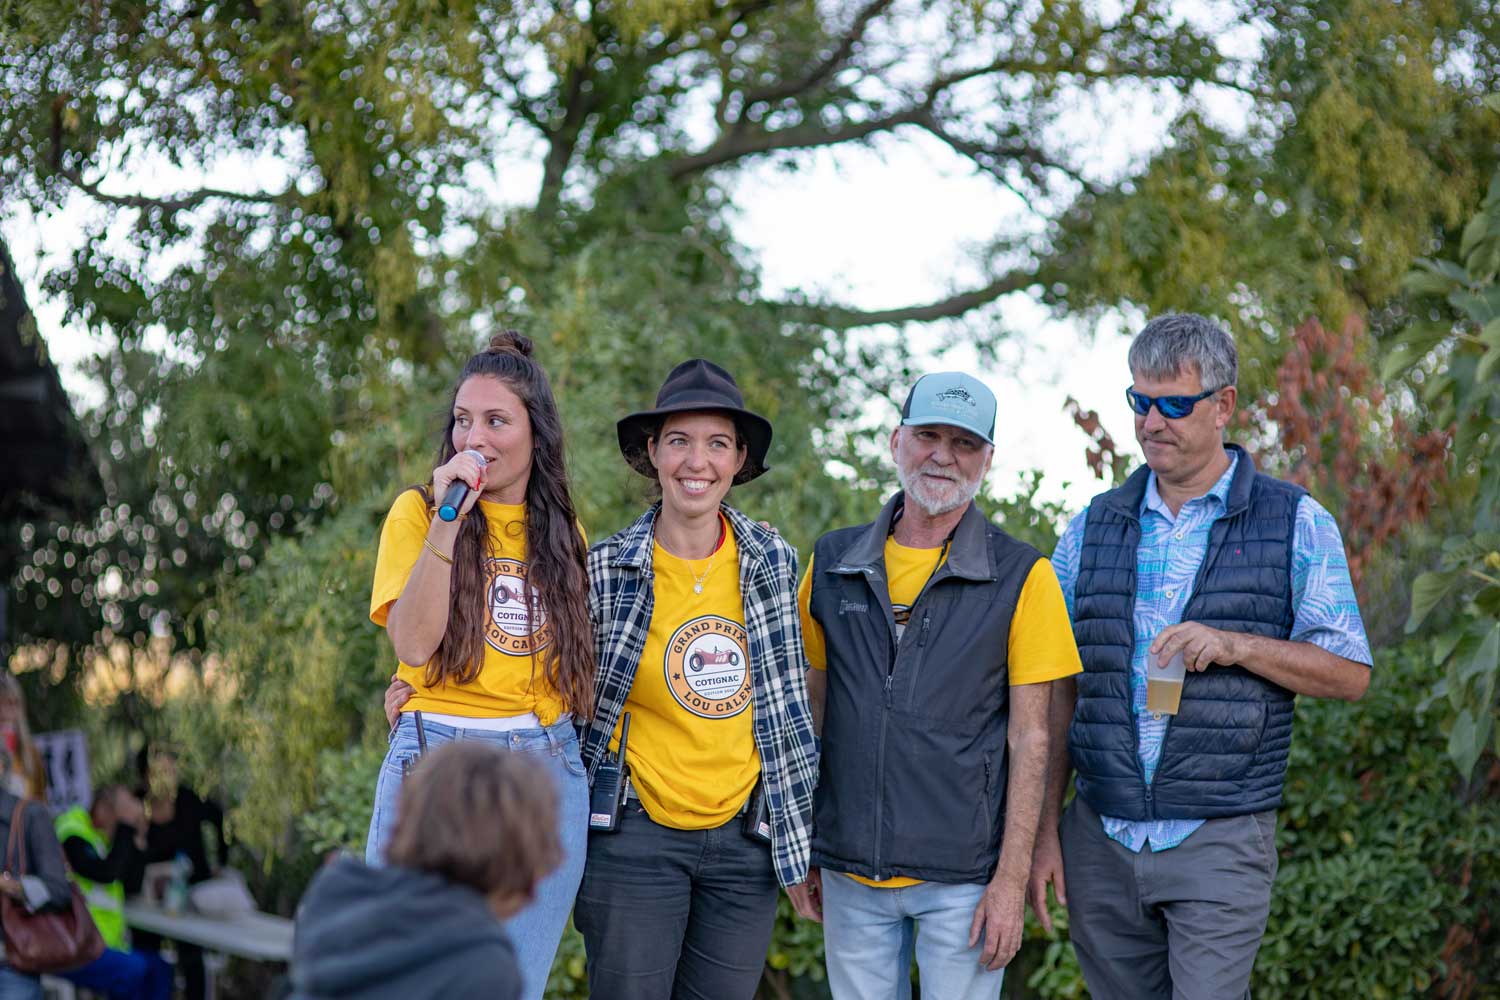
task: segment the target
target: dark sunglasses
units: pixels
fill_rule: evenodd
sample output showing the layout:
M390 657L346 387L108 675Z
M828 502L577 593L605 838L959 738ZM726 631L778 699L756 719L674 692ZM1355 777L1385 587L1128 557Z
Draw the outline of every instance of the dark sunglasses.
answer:
M1164 417L1171 419L1183 418L1192 412L1198 402L1218 392L1219 388L1207 390L1196 395L1169 395L1157 397L1149 396L1127 387L1126 395L1129 406L1137 415L1146 416L1154 403Z

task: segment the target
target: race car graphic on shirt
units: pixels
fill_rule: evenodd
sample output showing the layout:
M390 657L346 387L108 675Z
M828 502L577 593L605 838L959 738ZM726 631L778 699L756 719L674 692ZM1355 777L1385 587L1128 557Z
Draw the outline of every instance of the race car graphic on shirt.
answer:
M485 563L488 616L485 633L486 642L499 652L517 656L525 656L544 649L550 643L551 633L545 608L534 590L531 594L530 608L527 607L525 585L527 566L524 561L507 558L490 558Z
M668 687L677 703L687 711L704 718L715 719L729 718L739 714L750 704L752 688L745 628L740 624L719 616L707 615L692 619L677 629L667 643L663 666Z

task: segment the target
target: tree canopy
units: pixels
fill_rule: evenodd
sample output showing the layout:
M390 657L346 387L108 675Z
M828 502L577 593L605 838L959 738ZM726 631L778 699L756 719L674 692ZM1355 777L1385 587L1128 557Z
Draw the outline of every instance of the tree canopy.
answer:
M1191 21L1168 3L1143 0L1113 9L1083 2L821 3L716 0L566 4L428 0L177 2L36 0L0 6L0 212L21 202L42 215L87 205L71 257L44 278L74 324L99 334L105 402L90 419L107 455L113 501L96 524L43 540L46 567L78 566L92 631L43 614L34 633L86 642L163 630L200 644L188 621L209 596L215 574L253 566L271 537L317 521L342 496L345 442L426 400L484 329L505 322L537 334L568 405L590 522L614 524L635 499L599 428L651 392L664 358L711 352L746 377L748 393L778 420L787 476L772 513L830 513L826 457L858 461L839 432L844 420L904 375L909 339L859 337L856 328L981 316L960 334L987 350L1000 329L995 301L1028 294L1072 315L1122 304L1205 310L1262 335L1247 342L1251 375L1277 359L1280 333L1310 315L1375 310L1390 298L1409 260L1441 239L1475 203L1498 130L1477 99L1495 85L1497 24L1486 3L1217 3ZM766 297L752 256L733 236L736 170L767 161L794 170L807 150L934 140L1026 206L977 256L984 280L932 301L872 311L814 296ZM1095 164L1066 140L1067 127L1102 99L1153 101L1170 120L1165 147L1141 163ZM39 563L24 602L45 613L50 597ZM1228 124L1208 106L1233 98L1245 121Z

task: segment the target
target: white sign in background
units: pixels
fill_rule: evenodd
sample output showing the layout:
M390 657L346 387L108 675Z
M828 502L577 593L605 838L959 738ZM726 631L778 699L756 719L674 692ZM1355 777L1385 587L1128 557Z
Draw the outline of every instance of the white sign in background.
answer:
M89 806L92 798L89 759L86 736L80 728L35 734L34 741L46 768L49 805L59 809L65 809L75 805Z

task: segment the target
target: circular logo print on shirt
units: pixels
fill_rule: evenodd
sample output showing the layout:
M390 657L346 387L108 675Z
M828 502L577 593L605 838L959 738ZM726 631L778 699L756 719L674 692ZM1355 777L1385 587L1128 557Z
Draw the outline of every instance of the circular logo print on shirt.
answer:
M675 700L686 710L702 718L719 719L736 716L751 703L751 688L746 631L742 625L719 616L701 616L681 625L669 640L664 659L664 666L668 686Z
M533 590L529 615L525 599L526 564L518 559L492 558L486 561L487 601L489 616L485 634L486 642L497 651L510 655L525 656L546 647L551 639L545 609Z

